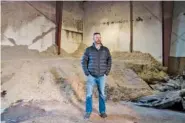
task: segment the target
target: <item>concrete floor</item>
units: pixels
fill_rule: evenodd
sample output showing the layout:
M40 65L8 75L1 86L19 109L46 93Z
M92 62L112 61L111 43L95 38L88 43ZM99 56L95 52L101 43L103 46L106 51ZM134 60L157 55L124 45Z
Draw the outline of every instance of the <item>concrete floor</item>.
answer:
M26 103L28 104L21 103L8 109L6 112L1 115L2 116L2 120L6 121L6 123L16 123L20 122L25 123L59 123L63 122L68 123L86 123L84 122L100 123L104 122L105 123L137 123L184 123L185 119L185 113L183 113L167 110L161 110L149 108L135 106L131 104L127 103L118 103L108 102L107 105L107 109L108 117L105 119L101 119L98 115L98 111L97 113L96 108L98 105L97 101L95 101L94 106L94 111L91 116L90 120L88 121L83 120L83 110L84 105L82 104L76 103L76 106L69 104L63 104L57 103L54 101L50 101L50 102L34 103ZM49 107L53 107L53 110L47 111L49 110L46 110L47 105ZM64 106L66 108L60 108ZM41 106L40 104L42 104L42 108Z
M158 109L148 108L144 107L136 106L130 103L126 103L126 105L129 105L139 116L141 118L138 123L184 123L185 119L185 113L175 111ZM125 104L124 102L121 103Z

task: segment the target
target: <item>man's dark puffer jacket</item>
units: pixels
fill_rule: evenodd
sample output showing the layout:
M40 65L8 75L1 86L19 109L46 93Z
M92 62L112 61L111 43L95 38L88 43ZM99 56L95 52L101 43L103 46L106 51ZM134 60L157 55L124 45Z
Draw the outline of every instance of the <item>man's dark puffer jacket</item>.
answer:
M110 71L112 62L111 56L108 48L102 45L99 50L96 48L94 42L93 45L87 48L86 49L82 58L82 62L81 62L83 70L86 76L90 75L89 74L95 77L99 77L105 75L103 74L108 75Z

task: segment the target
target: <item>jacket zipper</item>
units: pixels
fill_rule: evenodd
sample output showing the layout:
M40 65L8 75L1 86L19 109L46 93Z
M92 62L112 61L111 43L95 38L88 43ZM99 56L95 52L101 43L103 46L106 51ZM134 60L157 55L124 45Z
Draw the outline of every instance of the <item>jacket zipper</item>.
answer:
M98 75L100 75L100 48L98 51L98 68L99 72Z

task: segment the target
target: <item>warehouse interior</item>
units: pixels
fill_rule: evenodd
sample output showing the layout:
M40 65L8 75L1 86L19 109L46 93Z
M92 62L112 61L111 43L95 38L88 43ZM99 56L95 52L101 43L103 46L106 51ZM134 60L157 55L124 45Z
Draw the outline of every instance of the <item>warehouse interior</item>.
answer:
M101 32L102 44L109 48L113 60L110 74L107 78L106 88L107 102L108 118L104 120L98 117L98 95L95 87L94 100L94 107L93 114L90 120L94 123L165 123L183 123L185 119L185 18L185 1L98 1L10 1L6 1L1 1L1 122L10 123L74 123L86 123L83 119L85 96L85 89L86 77L82 71L81 62L81 58L86 48L93 44L93 32Z

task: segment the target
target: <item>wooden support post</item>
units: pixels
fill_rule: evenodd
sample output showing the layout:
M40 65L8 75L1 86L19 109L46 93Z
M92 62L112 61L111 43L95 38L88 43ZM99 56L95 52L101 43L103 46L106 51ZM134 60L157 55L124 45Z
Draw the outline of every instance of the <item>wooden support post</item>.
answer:
M134 2L130 1L130 52L133 52L133 3Z
M58 55L60 55L61 43L61 37L62 23L62 15L63 5L63 1L56 1L56 43L58 51Z
M166 67L168 66L170 51L171 38L172 28L173 12L173 1L163 1L161 2L162 4L162 45L163 51L162 49L163 58L162 63L163 61L163 66L167 66Z

